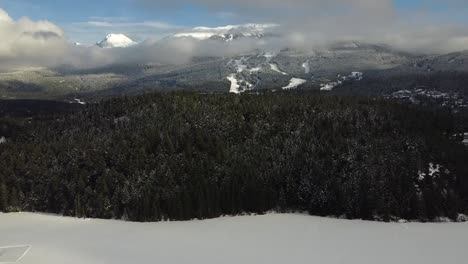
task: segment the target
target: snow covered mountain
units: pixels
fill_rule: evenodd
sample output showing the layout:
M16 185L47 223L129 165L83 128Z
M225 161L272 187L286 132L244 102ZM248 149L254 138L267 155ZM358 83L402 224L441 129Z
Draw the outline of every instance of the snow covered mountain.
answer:
M109 34L102 40L96 43L96 45L102 48L123 48L132 46L138 43L134 41L128 37L123 34Z
M216 27L212 28L208 27L197 27L185 32L178 33L172 36L180 38L183 37L194 38L198 40L208 40L206 39L222 40L227 42L231 41L235 39L246 37L257 38L261 38L271 33L274 28L279 26L275 24L245 24L243 25L231 25L220 27Z

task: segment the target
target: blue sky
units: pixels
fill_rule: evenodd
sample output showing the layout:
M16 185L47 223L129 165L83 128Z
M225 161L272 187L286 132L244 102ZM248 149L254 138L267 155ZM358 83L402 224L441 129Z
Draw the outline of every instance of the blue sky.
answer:
M274 21L256 21L251 17L242 17L231 11L233 9L225 10L218 5L215 9L204 4L213 3L208 0L188 1L174 7L160 8L156 5L145 5L143 0L82 0L78 1L64 0L2 0L0 7L4 9L15 19L25 16L35 20L48 20L64 28L69 38L74 41L85 42L93 42L98 40L108 33L125 33L138 40L150 36L160 38L184 28L196 26L216 26L236 23L255 22L276 22ZM468 23L468 4L463 0L444 1L440 0L393 0L393 8L402 16L410 18L416 14L424 14L436 21L447 23ZM266 20L265 16L260 16L259 20ZM203 4L192 4L199 1Z
M71 40L79 42L95 42L109 33L117 33L114 31L122 31L136 39L151 36L155 38L160 38L186 28L202 25L209 26L215 26L238 22L230 14L221 12L212 13L203 8L192 5L186 5L175 8L166 9L148 8L141 4L136 4L131 0L80 0L78 5L68 0L3 0L0 7L4 9L15 19L27 17L33 20L48 20L64 28ZM98 27L88 22L104 22L116 24L116 27ZM167 28L154 26L145 26L159 23L167 24Z

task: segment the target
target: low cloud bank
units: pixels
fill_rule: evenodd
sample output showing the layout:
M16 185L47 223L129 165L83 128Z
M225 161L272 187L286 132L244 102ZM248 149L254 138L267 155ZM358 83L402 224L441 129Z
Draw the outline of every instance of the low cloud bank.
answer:
M287 47L311 50L339 41L355 41L387 44L402 50L429 53L444 53L468 49L468 26L460 24L436 23L424 15L412 14L413 21L401 18L390 0L327 0L299 0L286 2L277 0L241 0L234 2L207 0L198 0L194 2L216 12L228 9L234 12L245 11L245 21L252 20L252 13L256 13L257 19L282 25L271 32L273 36L266 39L242 38L228 43L212 40L198 41L191 38L169 38L159 41L148 40L128 48L102 49L96 46L78 46L71 44L62 28L47 21L33 21L27 18L13 20L5 11L0 8L0 70L8 70L14 68L36 66L50 67L68 65L79 68L90 68L116 64L143 64L147 63L178 64L187 63L195 56L208 56L225 57L247 52L257 49L266 51L277 50ZM147 5L161 4L159 0L140 0ZM174 0L175 6L185 4L184 0Z

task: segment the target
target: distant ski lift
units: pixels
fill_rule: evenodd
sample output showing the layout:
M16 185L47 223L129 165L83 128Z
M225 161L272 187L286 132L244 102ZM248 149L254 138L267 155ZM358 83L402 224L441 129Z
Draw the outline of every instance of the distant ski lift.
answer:
M19 246L12 246L0 247L0 264L6 264L19 263L22 258L27 254L31 247L27 245L23 245Z

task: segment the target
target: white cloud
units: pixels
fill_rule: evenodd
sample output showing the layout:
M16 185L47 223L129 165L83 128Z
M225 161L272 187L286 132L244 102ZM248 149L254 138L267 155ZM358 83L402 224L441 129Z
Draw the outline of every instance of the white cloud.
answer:
M157 20L139 21L135 21L131 18L125 17L91 17L90 20L82 22L77 22L65 25L66 32L74 39L72 40L82 43L94 43L110 33L122 33L138 41L142 41L149 38L154 39L159 39L177 32L184 28L183 26L176 25Z
M75 25L82 26L86 25L87 26L101 27L122 28L142 27L146 27L158 29L179 29L183 27L159 21L155 21L133 22L123 22L101 21L88 21L86 22L82 22L74 23Z
M109 33L122 33L143 44L131 48L103 50L96 47L77 47L70 45L62 28L47 21L35 21L25 18L14 21L4 10L0 9L0 69L18 66L54 66L66 64L78 67L95 67L118 63L185 63L195 56L227 56L255 49L276 49L286 47L296 47L309 49L334 41L348 40L390 44L398 48L415 51L440 52L447 52L468 49L468 26L462 25L435 23L429 18L423 16L419 17L417 22L402 18L395 11L391 0L295 0L291 1L275 0L239 0L235 2L208 0L195 0L195 4L200 4L211 10L214 16L222 16L228 19L245 19L249 21L264 21L281 24L276 33L281 36L269 41L247 39L239 40L229 44L212 41L202 43L189 39L170 39L162 42L144 41L146 39L160 39L171 34L184 31L184 27L159 21L150 21L134 22L132 18L118 17L91 17L89 21L70 24L65 27L67 34L81 36L89 41L78 39L72 41L92 43L100 40ZM149 1L145 3L160 4L162 0ZM175 4L181 4L185 0L173 0Z
M402 12L396 8L393 0L248 0L173 0L169 2L161 0L136 0L148 7L161 8L177 8L189 3L204 8L215 16L224 12L236 14L236 19L246 21L264 21L282 24L282 34L290 37L297 44L306 48L335 41L350 40L391 44L402 49L429 52L448 52L468 49L466 41L468 37L468 25L451 21L450 16L457 10L467 10L468 6L467 2L462 0L433 0L428 6L440 5L451 11L440 11L435 19L434 11L428 12L422 6L421 10L415 8Z
M25 64L32 65L48 65L56 63L67 52L68 46L65 39L63 30L59 27L47 21L33 21L27 18L22 18L16 21L10 18L4 10L0 9L0 34L1 38L0 45L0 67L2 68Z
M11 17L10 17L7 12L0 8L0 22L11 22L13 21Z

